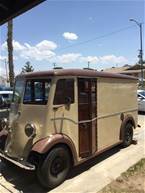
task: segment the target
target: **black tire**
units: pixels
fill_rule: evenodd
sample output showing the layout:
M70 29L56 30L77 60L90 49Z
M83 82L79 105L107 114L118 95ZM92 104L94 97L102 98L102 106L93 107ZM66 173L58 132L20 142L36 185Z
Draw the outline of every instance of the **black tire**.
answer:
M127 147L132 144L133 138L133 128L132 124L128 123L125 127L123 135L123 141L122 145L123 147Z
M7 160L3 158L0 158L2 162L6 167L10 167L14 166L14 164Z
M43 187L51 189L57 186L63 182L67 176L69 171L71 167L71 159L69 151L65 146L58 146L60 147L56 147L51 150L44 161L41 166L38 167L37 172L37 176L40 183Z

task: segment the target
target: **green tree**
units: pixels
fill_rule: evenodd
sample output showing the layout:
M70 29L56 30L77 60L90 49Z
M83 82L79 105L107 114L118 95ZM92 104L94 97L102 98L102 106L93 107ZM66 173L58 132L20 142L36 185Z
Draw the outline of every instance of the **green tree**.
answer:
M7 39L8 55L8 60L9 72L9 76L10 86L13 87L14 83L14 71L13 56L13 22L11 19L9 22L8 20L8 24L7 28L8 27L7 35Z
M22 73L33 72L34 70L34 69L30 62L28 60L22 69Z

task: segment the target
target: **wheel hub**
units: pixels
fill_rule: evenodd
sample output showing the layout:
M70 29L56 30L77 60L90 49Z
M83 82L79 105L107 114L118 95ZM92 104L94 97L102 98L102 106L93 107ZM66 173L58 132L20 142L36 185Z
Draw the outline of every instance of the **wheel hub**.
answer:
M56 157L52 163L51 168L51 172L53 175L57 175L58 174L62 171L63 171L64 167L65 169L64 163L62 158L58 157L57 159Z

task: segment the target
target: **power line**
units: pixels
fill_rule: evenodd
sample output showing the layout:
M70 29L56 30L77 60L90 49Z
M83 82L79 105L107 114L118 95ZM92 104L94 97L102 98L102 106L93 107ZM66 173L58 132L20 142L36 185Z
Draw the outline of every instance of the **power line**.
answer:
M136 26L134 25L130 25L132 26L129 26L119 29L115 31L113 31L109 33L99 36L89 39L88 40L73 44L74 45L67 46L57 50L60 52L66 49L81 45L86 44L93 41L104 38L110 36L112 36L113 35L121 32L132 28Z

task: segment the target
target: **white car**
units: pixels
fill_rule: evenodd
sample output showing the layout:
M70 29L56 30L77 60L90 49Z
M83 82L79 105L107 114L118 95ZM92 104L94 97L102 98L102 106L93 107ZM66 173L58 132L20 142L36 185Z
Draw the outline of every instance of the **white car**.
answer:
M10 107L11 99L12 101L13 91L7 91L3 90L5 91L0 91L0 106L1 108Z
M145 112L145 90L139 90L137 91L138 97L138 111L140 111Z

